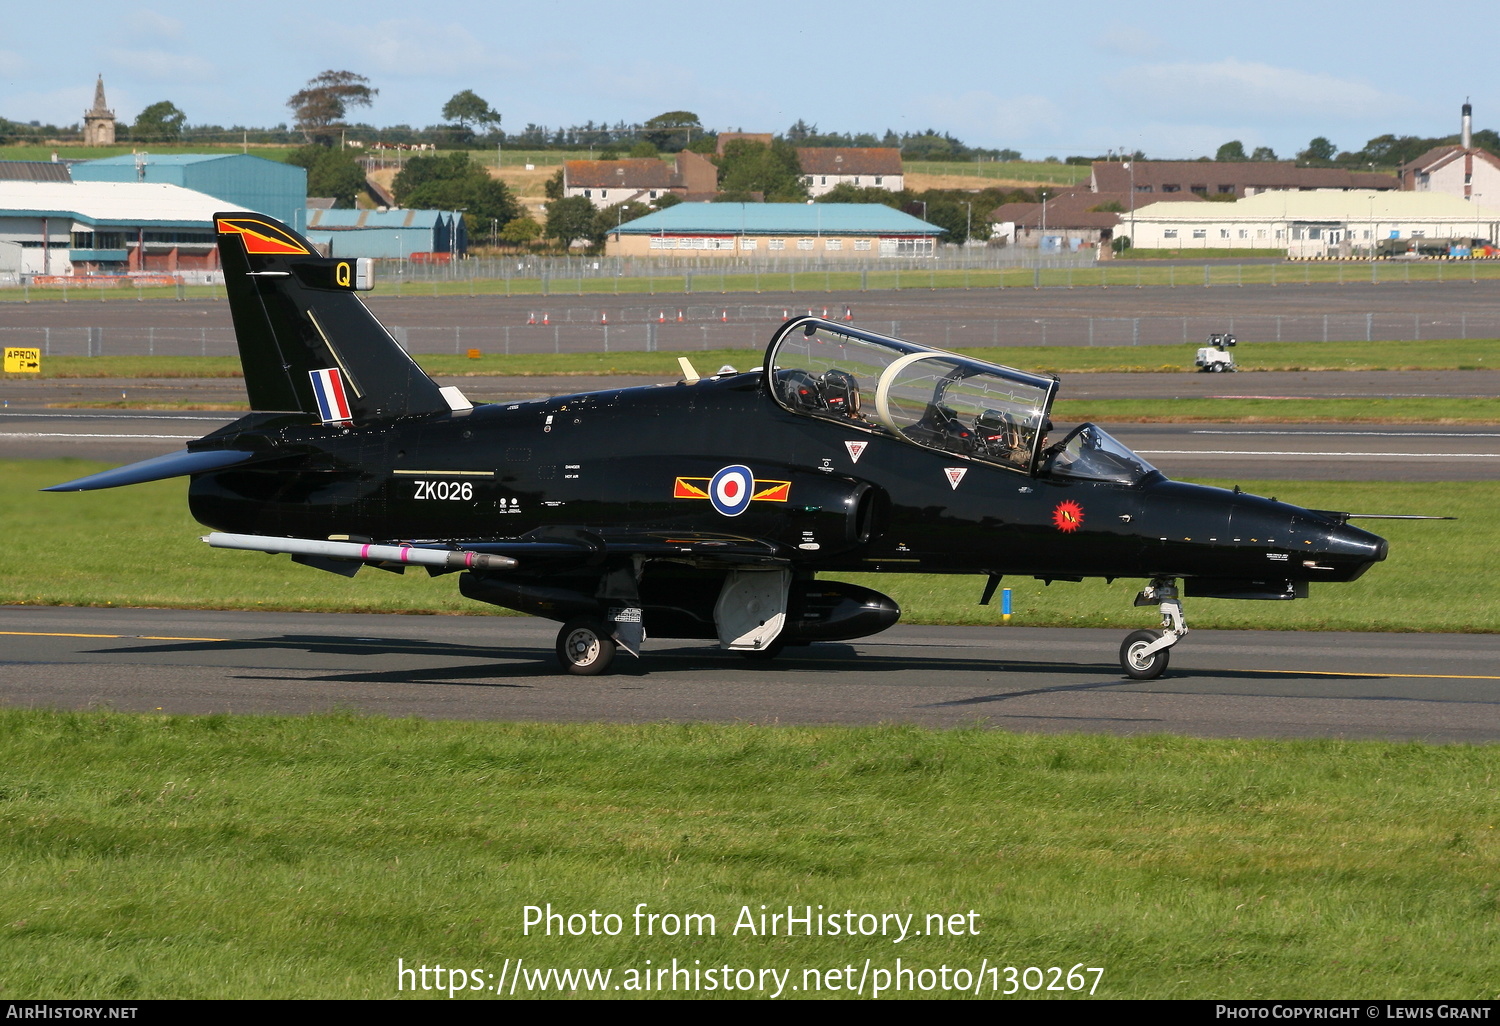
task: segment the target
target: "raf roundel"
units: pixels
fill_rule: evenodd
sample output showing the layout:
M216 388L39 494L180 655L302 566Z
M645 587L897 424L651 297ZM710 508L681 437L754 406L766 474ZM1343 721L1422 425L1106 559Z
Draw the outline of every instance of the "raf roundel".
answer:
M722 468L711 479L708 491L711 503L718 512L726 516L738 516L746 510L754 494L755 486L753 474L747 467L737 465Z

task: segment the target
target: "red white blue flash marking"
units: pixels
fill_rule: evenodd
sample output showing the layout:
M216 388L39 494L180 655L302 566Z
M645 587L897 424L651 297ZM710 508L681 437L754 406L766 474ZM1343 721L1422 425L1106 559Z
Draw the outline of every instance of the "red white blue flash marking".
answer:
M309 371L309 375L317 401L321 420L325 423L337 423L353 421L346 392L338 368Z

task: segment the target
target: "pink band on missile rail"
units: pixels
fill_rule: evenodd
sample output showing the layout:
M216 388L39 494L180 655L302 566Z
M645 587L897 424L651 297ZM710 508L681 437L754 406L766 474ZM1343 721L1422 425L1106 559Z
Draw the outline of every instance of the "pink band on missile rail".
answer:
M464 555L464 562L466 567L472 567L474 563L475 553L471 552L466 552Z
M409 560L409 553L412 547L404 544L400 546L401 552L400 561L406 564Z
M368 559L369 551L371 546L368 544L362 546L361 551L361 559Z

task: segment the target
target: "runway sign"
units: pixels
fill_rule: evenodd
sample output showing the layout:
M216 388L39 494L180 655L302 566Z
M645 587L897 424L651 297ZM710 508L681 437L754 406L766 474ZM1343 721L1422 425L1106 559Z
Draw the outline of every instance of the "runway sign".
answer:
M39 349L33 348L20 348L6 347L4 351L3 366L5 373L39 373L41 353Z

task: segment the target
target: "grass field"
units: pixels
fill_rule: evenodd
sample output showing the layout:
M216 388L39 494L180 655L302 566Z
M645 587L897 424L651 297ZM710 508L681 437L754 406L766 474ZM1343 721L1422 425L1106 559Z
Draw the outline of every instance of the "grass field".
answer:
M1500 261L1465 261L1381 262L1343 261L1241 264L1227 259L1196 265L1152 265L1149 261L1137 260L1065 267L972 268L944 270L916 265L862 271L836 269L754 272L680 271L666 262L652 275L493 279L460 277L464 266L459 265L453 278L409 280L396 270L383 267L376 273L380 296L577 295L668 295L759 292L844 292L913 289L1080 288L1097 287L1295 285L1351 283L1459 282L1500 280ZM224 299L223 286L173 286L129 287L117 284L69 285L0 288L0 302L66 301L87 302Z
M1418 341L1330 342L1256 342L1239 345L1234 354L1242 371L1389 370L1500 370L1500 341L1490 339ZM515 355L486 354L477 360L455 355L416 355L416 360L430 374L448 376L476 375L537 376L596 375L669 375L679 372L674 351ZM1187 348L1178 346L1050 347L1009 346L956 350L980 359L1043 373L1102 371L1194 373ZM40 378L202 378L242 376L237 357L58 356L44 358ZM765 354L762 349L722 349L686 353L701 371L727 363L746 368L758 365ZM0 374L0 381L33 379L35 374ZM1255 380L1229 377L1223 383ZM1484 379L1476 378L1476 388L1485 388Z
M38 494L37 489L101 469L100 464L60 460L0 462L0 518L14 541L0 567L0 604L88 605L485 614L495 609L459 597L454 577L398 576L367 569L351 580L261 554L211 550L197 539L207 531L188 517L183 480L86 493ZM1242 480L1241 487L1305 506L1369 512L1458 515L1459 522L1381 522L1376 531L1391 540L1391 557L1354 584L1316 587L1310 600L1287 603L1194 599L1188 605L1190 624L1196 627L1419 631L1500 631L1500 481L1444 484L1261 482ZM1026 577L1005 580L1014 591L1015 624L1031 626L1153 626L1157 614L1130 606L1140 581L1044 584ZM998 606L978 606L981 577L921 575L839 575L892 595L903 606L903 621L920 623L997 623ZM87 558L79 558L80 539L87 539Z
M978 730L662 725L540 725L319 717L176 717L0 710L7 757L0 769L0 938L0 997L109 998L373 998L398 996L397 964L466 970L458 985L491 988L523 968L515 996L540 996L527 970L611 970L606 996L639 997L642 969L720 969L747 987L768 967L782 973L782 996L851 995L869 958L869 983L892 986L900 957L908 996L943 997L938 972L986 997L1014 986L1022 997L1069 997L1020 987L1025 966L1062 988L1071 966L1098 998L1495 998L1500 971L1498 748L1330 741L1203 741L1168 737L1028 736ZM752 936L736 922L791 906L824 915L897 913L925 935L892 936ZM526 934L526 905L559 912L621 916L616 937ZM689 936L635 935L633 911L713 916ZM960 934L927 933L932 914L959 917ZM547 992L588 997L586 985L554 983ZM647 996L674 996L669 976Z

